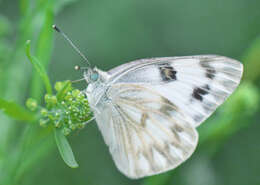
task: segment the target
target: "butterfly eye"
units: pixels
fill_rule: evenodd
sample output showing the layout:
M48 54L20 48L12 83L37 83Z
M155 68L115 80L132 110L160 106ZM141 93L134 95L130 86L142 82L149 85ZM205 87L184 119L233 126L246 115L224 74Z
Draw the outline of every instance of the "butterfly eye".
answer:
M93 81L96 81L98 79L99 75L99 74L95 72L90 75L90 79Z

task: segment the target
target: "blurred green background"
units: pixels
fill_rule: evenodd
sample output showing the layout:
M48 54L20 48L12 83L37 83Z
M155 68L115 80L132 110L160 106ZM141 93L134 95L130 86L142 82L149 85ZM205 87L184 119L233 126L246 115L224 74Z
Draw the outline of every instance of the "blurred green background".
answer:
M53 32L50 26L54 23L60 26L88 57L92 63L101 69L106 70L129 61L141 58L205 54L218 54L234 58L243 62L245 67L244 79L236 93L208 120L199 128L200 136L200 143L194 155L182 165L176 169L164 174L137 180L131 180L122 175L116 168L94 121L81 131L71 135L69 139L80 168L70 169L62 160L54 143L53 134L35 124L10 118L1 110L0 115L0 185L16 185L45 184L68 185L72 184L83 185L210 185L226 184L231 185L260 184L260 127L259 123L260 115L259 99L260 55L260 0L199 0L195 1L189 0L126 0L122 1L92 0L0 0L0 99L12 101L24 106L25 99L32 96L42 102L45 90L39 77L26 58L25 49L25 43L28 39L32 41L32 50L48 71L49 76L53 84L57 81L64 80L73 80L82 78L82 73L73 70L75 65L85 66L84 62L59 35ZM74 85L82 91L87 84L84 82Z

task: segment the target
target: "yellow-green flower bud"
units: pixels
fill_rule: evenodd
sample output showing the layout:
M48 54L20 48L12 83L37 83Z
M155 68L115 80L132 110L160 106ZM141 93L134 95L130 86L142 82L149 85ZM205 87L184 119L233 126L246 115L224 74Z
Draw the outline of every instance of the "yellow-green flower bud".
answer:
M40 112L42 116L45 116L45 118L48 114L48 110L44 108L40 110L42 111Z
M76 89L72 91L72 96L76 98L76 97L80 95L81 92L77 89Z
M49 121L48 119L40 119L39 124L41 125L39 126L46 127Z
M36 100L31 98L29 98L28 100L27 98L26 105L31 111L35 111L36 110L38 105Z
M54 87L56 91L60 91L63 87L64 86L62 82L56 82L55 85L55 87Z

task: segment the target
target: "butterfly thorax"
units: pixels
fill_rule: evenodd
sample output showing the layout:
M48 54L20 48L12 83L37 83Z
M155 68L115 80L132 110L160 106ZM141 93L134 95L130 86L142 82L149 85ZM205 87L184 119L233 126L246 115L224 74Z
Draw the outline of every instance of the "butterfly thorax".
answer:
M85 92L87 96L90 106L92 109L97 106L102 99L106 99L106 95L105 91L106 92L108 88L107 81L109 76L107 73L96 68L87 71L84 75L84 76L88 84L88 86Z

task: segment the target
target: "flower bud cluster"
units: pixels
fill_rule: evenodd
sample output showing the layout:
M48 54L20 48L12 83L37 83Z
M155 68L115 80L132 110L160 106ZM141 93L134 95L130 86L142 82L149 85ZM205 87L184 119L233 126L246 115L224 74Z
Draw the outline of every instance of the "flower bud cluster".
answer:
M91 119L93 115L90 110L88 102L84 93L83 93L77 89L75 89L71 86L71 82L67 81L63 82L57 82L55 85L55 90L57 91L56 95L52 95L46 94L44 98L47 107L40 109L41 118L40 121L40 125L44 127L52 125L57 128L61 128L64 135L69 135L73 131L78 129L82 129L87 121ZM35 111L35 104L38 105L31 99L27 100L27 105L31 110L34 109Z

